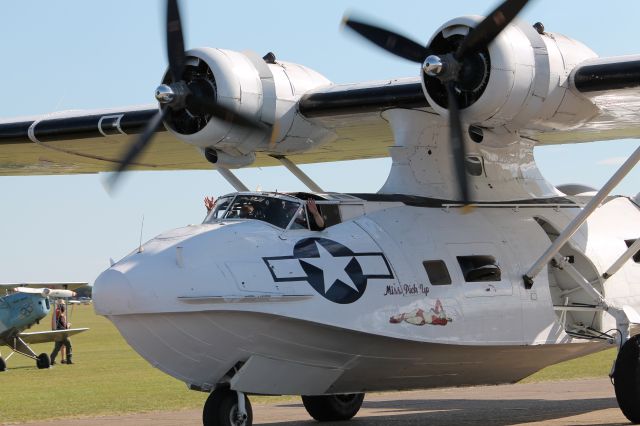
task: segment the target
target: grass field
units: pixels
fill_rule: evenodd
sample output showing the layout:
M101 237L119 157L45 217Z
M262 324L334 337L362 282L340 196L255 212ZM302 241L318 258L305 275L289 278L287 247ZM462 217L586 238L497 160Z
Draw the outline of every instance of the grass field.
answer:
M32 360L16 355L9 360L7 372L0 373L0 423L19 422L67 417L79 417L162 410L176 410L202 407L207 395L201 392L189 391L184 384L153 368L130 348L110 322L94 313L92 306L79 305L72 308L69 319L73 327L91 327L88 331L72 338L75 365L59 365L47 370L37 370ZM615 355L614 349L550 367L526 379L525 381L558 380L585 377L607 376ZM53 343L33 346L36 353L51 352ZM41 324L28 331L46 330L51 318L46 318ZM266 400L269 397L253 397L251 401ZM7 348L1 347L3 355L8 355Z

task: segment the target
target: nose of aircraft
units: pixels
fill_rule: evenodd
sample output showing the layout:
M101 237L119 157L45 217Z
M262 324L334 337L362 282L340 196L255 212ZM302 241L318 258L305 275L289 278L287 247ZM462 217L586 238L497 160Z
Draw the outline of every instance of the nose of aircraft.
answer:
M114 269L108 269L98 276L94 284L93 291L94 305L96 313L103 315L112 315L125 313L131 308L129 304L131 300L132 287L124 273Z

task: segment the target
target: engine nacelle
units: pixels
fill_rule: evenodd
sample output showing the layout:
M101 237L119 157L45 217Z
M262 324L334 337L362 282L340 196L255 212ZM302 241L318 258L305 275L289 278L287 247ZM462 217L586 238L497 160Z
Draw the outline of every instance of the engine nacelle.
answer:
M460 75L460 81L456 83L456 95L466 123L489 129L496 133L513 132L532 125L541 127L566 128L574 127L591 118L594 112L590 104L569 90L568 76L575 65L596 55L585 46L562 36L540 33L530 25L516 19L497 36L487 49L474 54L464 62ZM441 26L429 42L430 51L437 55L443 55L455 51L462 40L483 18L478 16L455 18ZM447 116L447 93L442 82L436 78L428 76L422 72L423 89L431 106L441 115ZM562 115L563 106L569 103L580 113L570 117ZM577 103L584 102L584 107L575 108Z
M202 149L208 160L222 167L235 168L250 165L254 160L256 151L268 149L276 145L285 153L288 140L294 138L294 146L298 135L313 139L313 143L323 143L329 132L305 120L297 113L296 104L299 98L310 89L330 85L330 81L318 73L302 65L272 60L268 62L253 52L239 52L214 48L197 48L187 52L187 60L183 77L190 89L213 99L218 103L263 123L273 129L272 133L252 129L212 117L209 113L192 110L187 107L169 112L165 120L168 129L178 138ZM166 73L162 83L170 82L170 74Z

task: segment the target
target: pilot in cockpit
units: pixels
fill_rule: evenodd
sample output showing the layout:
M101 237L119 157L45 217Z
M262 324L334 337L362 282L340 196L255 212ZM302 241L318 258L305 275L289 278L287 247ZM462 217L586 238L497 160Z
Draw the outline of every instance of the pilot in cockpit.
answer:
M277 203L270 203L271 199L266 198L260 201L259 197L247 197L243 196L242 199L236 198L231 207L227 207L230 201L228 198L218 207L218 201L213 197L205 197L204 202L208 216L213 211L221 210L226 218L247 219L256 219L263 220L281 227L285 228L293 216L296 215L291 227L294 229L310 229L314 231L319 231L324 229L326 225L323 217L314 199L309 198L301 209L299 204L288 201L281 200L282 206ZM311 226L307 223L307 216L312 217ZM225 214L226 208L230 209ZM214 211L213 215L217 215Z

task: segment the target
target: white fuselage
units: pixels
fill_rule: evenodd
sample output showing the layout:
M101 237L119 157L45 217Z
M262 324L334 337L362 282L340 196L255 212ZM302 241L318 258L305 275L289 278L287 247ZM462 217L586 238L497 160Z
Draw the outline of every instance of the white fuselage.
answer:
M103 273L95 283L95 311L110 318L133 347L152 364L196 389L210 390L219 382L230 382L233 389L264 394L314 394L508 382L520 379L549 364L603 349L606 345L570 337L564 330L579 332L588 326L605 332L614 321L602 311L563 313L553 307L565 304L590 304L586 295L560 271L544 268L531 289L526 289L521 276L550 244L550 227L561 230L581 209L566 198L545 205L537 202L483 205L469 214L426 198L371 195L368 201L354 197L338 202L342 221L322 231L281 229L259 220L228 220L178 229L156 237ZM601 275L626 248L625 241L640 234L640 208L622 196L603 205L578 232L561 254L574 257L574 266L588 279ZM640 281L640 265L631 260L600 288L611 303L640 308L640 288L629 283ZM450 279L443 278L443 264Z

